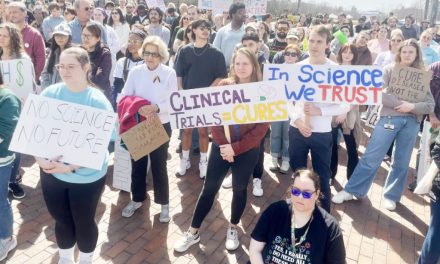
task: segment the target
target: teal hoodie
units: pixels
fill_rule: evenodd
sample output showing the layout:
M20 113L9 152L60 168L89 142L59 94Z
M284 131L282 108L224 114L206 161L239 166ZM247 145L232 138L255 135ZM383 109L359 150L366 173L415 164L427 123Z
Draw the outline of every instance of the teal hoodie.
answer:
M0 167L9 164L13 159L13 153L8 150L12 137L14 130L19 118L20 113L21 105L20 99L10 90L6 88L0 88L0 152Z

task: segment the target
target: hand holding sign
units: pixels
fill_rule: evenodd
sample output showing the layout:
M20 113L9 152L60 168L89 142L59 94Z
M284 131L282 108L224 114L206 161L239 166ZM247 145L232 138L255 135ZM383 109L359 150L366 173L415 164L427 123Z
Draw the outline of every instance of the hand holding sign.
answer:
M402 101L404 102L400 105L394 108L397 111L401 113L407 113L412 111L415 107L415 105L411 103L404 101Z

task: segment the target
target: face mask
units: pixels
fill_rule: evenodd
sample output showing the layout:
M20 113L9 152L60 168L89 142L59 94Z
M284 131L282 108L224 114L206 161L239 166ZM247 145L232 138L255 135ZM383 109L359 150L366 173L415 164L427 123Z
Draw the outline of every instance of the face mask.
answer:
M285 39L287 37L287 33L283 32L280 32L276 34L278 38L283 39Z

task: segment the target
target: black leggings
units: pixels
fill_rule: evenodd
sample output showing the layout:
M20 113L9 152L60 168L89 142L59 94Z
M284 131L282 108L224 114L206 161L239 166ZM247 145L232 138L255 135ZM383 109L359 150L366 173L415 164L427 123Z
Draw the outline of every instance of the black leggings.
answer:
M97 243L98 235L98 228L95 219L96 209L105 185L105 177L91 183L83 184L70 183L59 180L52 175L44 172L40 169L41 181L41 185L44 199L50 214L55 219L55 235L59 249L65 249L72 248L77 243L79 250L85 253L89 253L94 251Z
M234 162L230 163L221 157L219 147L212 143L212 147L208 161L207 173L203 188L197 202L192 222L191 227L196 228L200 228L201 224L213 205L214 200L230 167L232 171L232 185L233 195L231 209L231 218L230 222L235 225L238 224L246 206L247 190L249 179L253 171L258 159L260 148L258 147L250 150L244 153L234 157Z
M154 201L159 204L164 205L169 203L169 185L167 169L167 161L169 142L168 140L167 142L163 144L157 149L153 151L148 155L136 161L132 160L132 172L131 176L132 180L131 184L132 198L133 202L143 202L146 198L146 182L148 161L148 157L150 157L153 180L154 196ZM163 124L168 136L171 136L171 130L170 123Z
M350 179L351 176L358 163L359 160L356 141L354 136L354 132L353 128L349 134L343 134L347 152L347 179ZM342 126L340 124L337 128L332 128L332 134L333 142L332 151L331 166L332 174L331 178L334 179L337 173L338 165L338 144L337 140L338 138L339 130L342 130Z
M265 138L267 137L263 137L260 143L259 151L259 155L258 160L253 171L253 179L257 178L260 179L261 179L264 172L264 152Z

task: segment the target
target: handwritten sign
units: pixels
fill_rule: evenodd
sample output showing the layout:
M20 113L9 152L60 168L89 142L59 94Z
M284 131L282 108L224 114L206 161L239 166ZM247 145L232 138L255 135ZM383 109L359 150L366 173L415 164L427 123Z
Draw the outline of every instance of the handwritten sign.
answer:
M380 68L375 66L347 66L333 65L329 66L323 65L296 64L292 65L286 64L264 64L263 80L283 80L286 99L290 101L322 102L333 103L339 103L343 102L356 105L361 104L376 105L382 103L382 72Z
M138 124L122 134L121 135L122 139L126 145L133 159L136 161L147 155L156 149L169 140L169 138L159 119L160 118L155 118L152 123L148 124L145 121Z
M267 0L239 0L236 2L241 2L245 4L247 14L250 15L264 15L266 14L267 6Z
M393 69L389 85L387 89L390 93L395 95L399 100L403 100L408 102L415 103L424 101L428 92L430 88L430 82L432 78L433 73L430 71L421 70L409 67L403 67L397 64Z
M282 121L288 120L288 103L284 96L283 81L272 81L270 82L259 82L235 85L222 86L178 91L171 93L170 98L169 112L171 125L174 128L188 128L239 124Z
M199 9L203 9L212 10L213 6L213 0L198 0L198 7Z
M27 59L18 59L14 60L4 60L0 61L0 66L3 79L6 86L14 92L18 97L22 99L26 99L29 94L35 93L34 88L34 72L31 60Z
M165 12L166 11L166 7L164 1L162 0L146 0L146 1L148 8L157 7L159 7L161 10Z
M107 111L88 106L68 102L41 96L30 94L27 99L23 108L10 145L10 150L30 155L46 158L53 158L62 155L61 161L71 164L98 170L101 170L106 155L109 142L115 126L116 116L112 111Z

